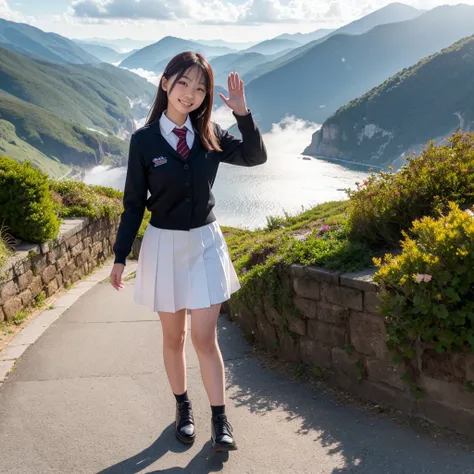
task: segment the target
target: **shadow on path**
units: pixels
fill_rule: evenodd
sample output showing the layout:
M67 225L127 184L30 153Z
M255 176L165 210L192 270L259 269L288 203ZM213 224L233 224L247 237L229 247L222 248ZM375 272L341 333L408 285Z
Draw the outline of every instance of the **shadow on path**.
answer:
M168 453L182 453L188 450L192 446L187 446L178 442L175 437L174 430L174 423L171 423L151 445L139 453L112 466L98 472L96 474L133 474L141 472L164 456ZM229 457L227 453L212 454L209 440L196 455L191 460L186 467L175 467L152 471L147 471L147 474L153 474L164 473L168 474L179 473L208 473L221 471Z

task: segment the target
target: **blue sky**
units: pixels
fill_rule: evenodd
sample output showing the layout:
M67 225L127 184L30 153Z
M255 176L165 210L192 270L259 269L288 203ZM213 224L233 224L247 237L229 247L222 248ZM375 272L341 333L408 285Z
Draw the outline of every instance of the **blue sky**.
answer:
M0 17L31 24L47 31L53 31L72 38L89 38L93 37L112 38L127 37L142 40L157 40L166 35L172 35L194 39L225 39L229 41L259 41L286 32L306 32L321 28L336 28L386 5L392 2L385 0L115 0L0 0ZM416 8L427 9L444 4L458 4L460 0L410 0L403 2ZM463 3L474 4L474 0L461 0Z

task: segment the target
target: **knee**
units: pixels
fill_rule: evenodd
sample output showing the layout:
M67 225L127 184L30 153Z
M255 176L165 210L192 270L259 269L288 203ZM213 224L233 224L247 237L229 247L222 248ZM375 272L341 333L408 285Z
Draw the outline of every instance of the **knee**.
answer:
M183 350L186 338L186 333L187 332L183 331L181 332L170 334L166 334L164 338L164 344L166 348L176 351Z
M217 347L217 340L215 334L198 334L192 333L191 336L193 345L196 351L200 354L204 355L208 355L212 354L216 351Z

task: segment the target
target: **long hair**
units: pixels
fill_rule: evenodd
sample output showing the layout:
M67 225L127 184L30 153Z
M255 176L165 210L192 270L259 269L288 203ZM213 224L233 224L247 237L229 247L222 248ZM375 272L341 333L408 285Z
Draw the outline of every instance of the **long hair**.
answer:
M176 75L176 79L171 87L170 92L181 77L192 67L197 66L203 74L205 80L207 93L203 102L200 107L190 113L190 117L193 124L197 129L202 143L205 149L209 151L222 151L215 133L211 118L214 95L214 78L212 69L208 62L202 55L188 51L179 54L172 58L166 67L162 77L169 79ZM147 125L159 119L168 106L168 93L162 89L161 80L160 82L154 102L146 121Z

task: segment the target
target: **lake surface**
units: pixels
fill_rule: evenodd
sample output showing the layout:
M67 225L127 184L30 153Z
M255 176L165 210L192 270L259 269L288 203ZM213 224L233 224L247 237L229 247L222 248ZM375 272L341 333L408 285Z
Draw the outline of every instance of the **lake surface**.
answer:
M364 180L370 172L350 169L343 165L318 159L305 157L300 153L310 143L312 134L320 127L300 120L288 119L276 126L263 137L268 151L268 161L263 165L252 168L241 167L224 164L220 166L218 174L213 190L216 200L215 212L220 224L254 229L265 226L267 216L282 216L284 211L294 214L323 202L347 199L344 189L354 188L356 182ZM125 168L108 169L104 167L98 167L86 173L85 182L89 184L101 184L123 190L126 172Z

